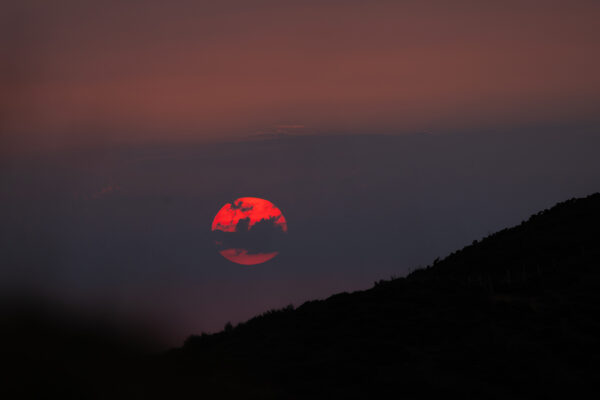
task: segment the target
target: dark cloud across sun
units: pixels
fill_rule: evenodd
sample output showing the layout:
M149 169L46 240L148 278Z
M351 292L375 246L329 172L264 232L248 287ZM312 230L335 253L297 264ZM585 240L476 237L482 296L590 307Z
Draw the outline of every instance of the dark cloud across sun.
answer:
M284 237L287 231L287 223L281 211L273 204L266 200L254 197L244 197L227 204L221 208L213 220L212 229L214 240L221 255L230 260L241 264L250 265L261 263L275 257L282 245Z

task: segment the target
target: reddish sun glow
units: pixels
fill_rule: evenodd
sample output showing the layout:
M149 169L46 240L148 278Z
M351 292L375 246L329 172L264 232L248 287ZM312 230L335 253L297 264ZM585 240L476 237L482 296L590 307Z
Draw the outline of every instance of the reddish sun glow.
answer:
M244 197L236 200L232 203L229 203L222 207L215 217L212 223L212 230L220 230L226 232L236 232L236 226L240 219L250 218L249 229L261 220L266 219L275 218L275 224L279 225L284 232L287 232L287 223L280 210L275 205L268 201L260 198L250 197Z
M246 265L253 265L263 263L270 260L276 256L279 252L262 253L252 254L248 254L247 250L243 249L227 249L219 252L222 256L229 260L239 264Z
M252 197L243 197L225 205L219 211L212 222L211 231L221 231L227 233L235 234L238 230L238 223L241 220L248 220L247 228L249 232L258 222L265 220L271 220L274 228L279 228L283 232L287 232L287 222L279 209L272 203L264 199ZM263 263L270 260L278 254L278 251L250 252L244 248L233 247L219 250L220 255L233 262L244 265L253 265ZM224 243L218 239L215 244L222 247Z

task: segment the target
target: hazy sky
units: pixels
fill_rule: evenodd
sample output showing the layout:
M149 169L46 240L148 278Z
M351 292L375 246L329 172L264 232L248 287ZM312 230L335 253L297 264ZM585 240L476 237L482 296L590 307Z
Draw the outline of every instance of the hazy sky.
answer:
M0 4L0 292L34 293L78 307L100 308L107 313L150 319L175 345L189 334L220 329L227 321L238 322L275 307L371 286L373 281L407 273L492 232L520 222L529 215L562 200L600 190L600 1L589 1L157 1L18 0ZM244 196L267 198L282 210L288 224L288 242L273 261L250 269L226 261L215 249L210 230L212 220L222 205Z
M0 130L7 145L39 146L94 142L112 139L133 140L223 137L275 131L279 125L303 126L311 132L402 133L418 131L441 132L539 123L598 120L600 100L600 27L600 3L596 1L270 1L66 1L22 0L3 3L0 19L0 85Z
M527 216L568 198L590 194L600 189L599 129L592 127L565 126L481 134L379 136L375 135L297 136L223 143L188 145L109 146L20 159L0 169L0 292L37 293L73 306L99 308L111 314L152 320L175 344L193 332L216 331L228 321L239 322L265 311L345 291L369 288L376 280L403 275L495 231L521 222ZM287 240L275 260L249 268L229 262L218 254L210 227L216 213L226 203L243 196L256 196L271 200L282 210L288 225Z

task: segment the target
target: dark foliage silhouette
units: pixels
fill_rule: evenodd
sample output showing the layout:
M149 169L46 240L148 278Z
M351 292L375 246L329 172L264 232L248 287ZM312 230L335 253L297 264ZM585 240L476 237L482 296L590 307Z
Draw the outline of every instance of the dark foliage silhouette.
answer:
M340 293L327 299L267 312L237 326L228 324L222 332L189 337L181 348L150 356L143 356L134 352L98 351L95 342L86 344L95 352L81 357L71 341L56 343L45 339L42 346L35 345L37 334L13 348L11 362L31 365L38 359L47 360L45 346L54 351L48 369L26 370L24 381L31 385L50 382L55 390L78 398L93 397L98 391L112 398L254 398L258 399L373 398L425 398L450 397L498 399L573 398L595 392L600 372L600 193L582 199L573 199L536 214L518 226L498 232L403 278L380 281L372 289L351 293ZM95 356L111 367L63 373L67 365L94 365Z

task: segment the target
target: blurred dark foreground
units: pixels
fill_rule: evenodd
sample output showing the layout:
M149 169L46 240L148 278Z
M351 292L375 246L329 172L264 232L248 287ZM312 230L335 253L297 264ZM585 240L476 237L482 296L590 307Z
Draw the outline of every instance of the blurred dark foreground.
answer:
M150 335L137 327L125 328L90 318L75 317L35 302L7 298L0 307L3 373L2 398L207 398L304 399L327 398L427 398L454 396L491 399L576 398L597 393L600 373L600 194L583 199L570 200L535 215L520 225L494 234L403 278L377 282L371 290L337 294L325 300L269 312L234 327L229 324L220 334L191 336L181 348L157 352Z

